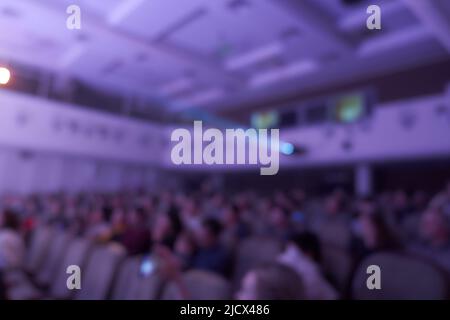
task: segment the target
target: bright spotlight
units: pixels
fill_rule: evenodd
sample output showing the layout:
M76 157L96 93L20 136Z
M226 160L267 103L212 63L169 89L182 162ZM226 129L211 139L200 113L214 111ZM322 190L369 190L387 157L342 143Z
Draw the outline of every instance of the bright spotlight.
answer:
M0 67L0 85L5 85L9 82L11 75L10 70L4 67Z
M280 146L280 150L282 154L287 155L292 155L294 152L294 145L290 143L284 142L282 142Z

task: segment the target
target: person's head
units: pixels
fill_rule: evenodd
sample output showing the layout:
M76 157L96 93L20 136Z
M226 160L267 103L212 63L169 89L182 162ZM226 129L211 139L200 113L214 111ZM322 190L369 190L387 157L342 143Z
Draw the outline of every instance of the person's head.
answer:
M311 258L313 260L319 263L321 260L321 251L320 242L318 238L315 234L311 232L306 231L304 232L298 233L291 236L288 245L293 245L304 254Z
M169 238L175 239L175 238L181 229L181 223L177 213L171 210L166 213L161 213L157 215L152 229L152 235L154 241L159 242L165 241Z
M229 205L231 206L226 206L223 211L223 222L225 226L229 226L233 225L238 222L240 217L239 214L239 208L235 205Z
M7 229L18 231L20 227L20 220L17 213L14 211L10 209L5 209L1 215L0 216L0 227Z
M219 238L222 231L222 225L217 219L213 218L208 218L203 220L201 226L198 230L196 236L198 245L201 247L209 247L217 244Z
M88 220L90 225L97 225L103 222L103 213L101 209L102 208L93 208L90 212L88 216Z
M193 237L189 232L185 231L182 231L178 236L175 242L174 248L174 252L180 256L189 256L193 254L195 250L195 241Z
M339 192L334 192L334 193L327 197L325 201L325 211L328 216L335 216L341 213L343 209L344 205L344 196Z
M408 197L405 191L400 189L395 192L392 199L392 202L394 209L399 210L401 210L407 207L408 203Z
M274 206L270 212L270 224L277 229L283 229L287 227L289 223L289 211L284 208L280 206Z
M356 204L356 214L359 215L373 214L374 213L378 210L375 200L371 197L369 196L359 198Z
M447 244L450 239L450 230L449 221L438 207L431 207L423 213L421 218L420 225L420 234L423 239L430 244L438 246L438 245Z
M427 195L424 191L418 190L416 191L415 191L412 197L412 203L414 207L415 212L420 211L421 211L426 207L428 200Z
M374 211L376 212L362 214L359 216L358 221L360 224L361 232L361 236L364 243L367 248L371 250L396 249L399 245L398 241L390 229L381 213L378 211Z
M254 269L248 272L241 281L241 287L236 296L237 299L242 300L300 300L305 298L303 282L299 275L292 269L284 265L276 263L272 263Z
M111 217L111 223L115 226L121 226L125 224L125 213L123 209L119 207L118 207L114 209L112 214Z
M110 206L105 205L104 207L103 205L101 212L102 216L102 220L105 222L110 222L113 214L113 208Z
M136 227L146 227L147 223L147 215L145 209L139 207L134 209L129 212L128 213L126 217L127 223L129 226Z

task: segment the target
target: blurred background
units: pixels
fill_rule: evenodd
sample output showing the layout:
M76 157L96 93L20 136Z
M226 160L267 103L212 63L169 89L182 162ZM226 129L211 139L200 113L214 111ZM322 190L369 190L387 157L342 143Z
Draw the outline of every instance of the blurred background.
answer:
M0 0L0 254L0 298L7 299L185 299L449 299L450 238L450 1L443 0L176 0ZM204 127L231 128L280 129L280 170L275 176L260 176L258 166L175 166L171 160L171 132L178 127L191 129L195 120L203 121ZM81 289L69 290L66 282L68 265L79 265L82 271ZM366 284L368 265L381 267L382 289L369 289ZM381 29L369 30L366 25L370 4L381 8ZM67 28L79 8L80 28Z

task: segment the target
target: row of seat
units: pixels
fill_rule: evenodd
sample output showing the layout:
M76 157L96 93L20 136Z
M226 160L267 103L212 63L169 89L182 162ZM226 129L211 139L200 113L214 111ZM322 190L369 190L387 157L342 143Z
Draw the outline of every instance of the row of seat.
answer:
M98 245L92 243L86 239L74 237L49 227L41 227L36 229L31 240L23 270L12 270L4 275L10 287L9 294L10 299L40 299L44 298L67 299L111 299L128 300L181 299L176 286L165 282L155 273L145 277L140 276L141 256L127 257L123 248L115 244ZM414 257L390 253L381 253L368 257L358 268L353 278L351 298L356 299L448 299L448 280L445 275L431 265ZM236 253L234 278L232 283L214 274L195 270L185 273L183 277L191 299L229 299L245 273L254 267L262 263L274 261L281 249L280 243L271 238L249 238L240 245ZM333 274L342 286L350 280L350 265L348 253L337 246L323 249L325 269ZM68 276L66 269L70 264L82 267L81 290L69 290L66 283ZM370 290L367 286L367 268L371 265L378 265L381 270L381 290Z
M127 257L123 247L114 243L102 245L95 244L84 238L74 237L64 232L45 226L36 229L33 233L22 270L9 270L4 277L9 288L8 293L10 299L41 299L45 298L60 299L81 299L85 300L114 299L126 300L175 299L180 298L175 286L171 284L167 284L155 273L145 277L141 276L140 271L142 256ZM194 287L191 293L193 299L226 299L231 298L232 288L228 281L217 275L201 271L193 270L184 275L186 283ZM81 266L81 290L68 290L67 285L68 275L65 270L71 265Z

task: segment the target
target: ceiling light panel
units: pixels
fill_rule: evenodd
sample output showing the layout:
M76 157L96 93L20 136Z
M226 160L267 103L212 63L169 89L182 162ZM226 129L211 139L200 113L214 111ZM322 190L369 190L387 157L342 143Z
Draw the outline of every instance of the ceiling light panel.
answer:
M228 2L219 2L210 8L210 13L174 33L168 40L172 43L209 56L213 55L219 58L230 58L235 55L240 55L250 51L255 48L264 46L279 39L283 31L298 24L293 17L278 7L275 2L264 0L260 1L252 0L247 0L249 5L239 6L239 9L230 9Z
M125 8L122 10L128 10L127 14L114 13L109 19L111 23L133 34L150 40L159 38L161 34L163 34L191 13L205 6L205 0L191 0L187 1L173 0L157 0L147 1L141 2L131 10Z

